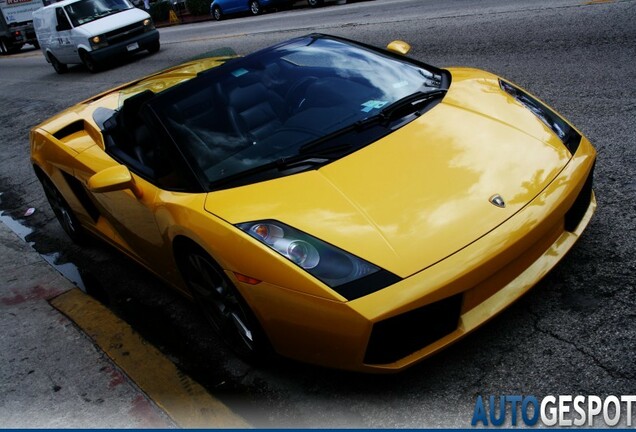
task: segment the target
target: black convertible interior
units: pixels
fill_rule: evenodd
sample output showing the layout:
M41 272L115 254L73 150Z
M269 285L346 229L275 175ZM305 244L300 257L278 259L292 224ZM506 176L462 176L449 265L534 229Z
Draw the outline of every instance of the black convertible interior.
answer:
M276 160L296 155L300 147L368 117L377 109L421 88L425 83L426 74L414 65L335 40L300 38L295 44L273 48L247 57L231 60L222 66L200 73L197 77L156 94L147 90L126 99L117 113L105 123L107 151L122 162L145 175L158 178L170 171L169 155L157 144L167 141L174 143L191 167L210 183Z

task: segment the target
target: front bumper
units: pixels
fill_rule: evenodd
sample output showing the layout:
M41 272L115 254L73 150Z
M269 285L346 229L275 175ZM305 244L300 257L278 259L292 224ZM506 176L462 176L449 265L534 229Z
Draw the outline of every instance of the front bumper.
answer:
M255 290L234 281L253 307L277 352L282 355L306 362L344 369L371 372L396 372L413 365L456 341L486 322L519 298L547 274L570 250L590 221L597 206L591 184L596 153L587 139L582 138L578 151L555 180L513 217L474 242L438 263L373 294L348 302L341 302L314 297L274 285L262 284Z
M121 42L102 48L91 51L92 58L97 62L102 62L108 59L134 53L140 51L147 49L159 41L159 30L153 29L142 34ZM129 51L128 47L136 43L138 47Z

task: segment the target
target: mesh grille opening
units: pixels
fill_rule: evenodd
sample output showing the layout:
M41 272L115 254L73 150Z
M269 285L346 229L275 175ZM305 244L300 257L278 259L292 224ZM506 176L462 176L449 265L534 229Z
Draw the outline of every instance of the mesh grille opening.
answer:
M439 301L374 324L364 360L365 364L384 364L394 362L424 347L453 332L457 327L459 321L462 299L461 293Z

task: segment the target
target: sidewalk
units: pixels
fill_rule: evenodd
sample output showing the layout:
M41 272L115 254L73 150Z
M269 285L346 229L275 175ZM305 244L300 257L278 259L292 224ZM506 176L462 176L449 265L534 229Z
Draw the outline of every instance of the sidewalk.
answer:
M75 287L46 263L42 257L4 224L0 222L0 324L1 328L0 373L0 422L3 428L49 428L62 427L85 428L121 428L136 427L175 428L175 424L135 385L68 319L49 304L48 300Z
M250 426L195 382L181 372L161 353L145 341L128 325L91 297L83 293L54 269L33 249L0 221L0 365L0 428L149 428L204 427L245 428Z

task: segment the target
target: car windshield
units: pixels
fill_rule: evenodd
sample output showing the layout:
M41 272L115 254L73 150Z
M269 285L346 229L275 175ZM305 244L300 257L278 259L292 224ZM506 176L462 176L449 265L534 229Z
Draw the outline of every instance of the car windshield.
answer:
M102 17L109 15L125 10L133 8L132 4L129 3L128 0L82 0L65 6L65 9L74 27L82 25Z
M300 171L299 156L311 148L310 156L318 154L329 157L309 159L304 169L338 158L389 133L386 126L373 133L366 133L361 125L409 95L440 92L442 77L440 71L339 39L313 34L226 63L159 94L148 104L186 158L212 190L230 180L236 185L278 177ZM296 169L289 171L279 161L294 161ZM329 139L343 131L348 132L336 143ZM237 182L242 177L248 179Z

